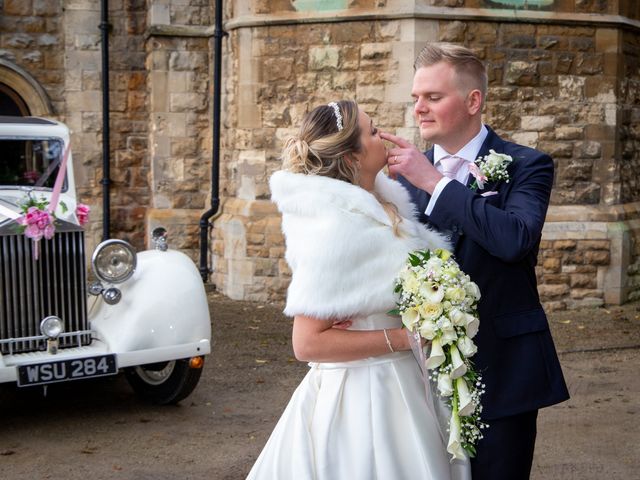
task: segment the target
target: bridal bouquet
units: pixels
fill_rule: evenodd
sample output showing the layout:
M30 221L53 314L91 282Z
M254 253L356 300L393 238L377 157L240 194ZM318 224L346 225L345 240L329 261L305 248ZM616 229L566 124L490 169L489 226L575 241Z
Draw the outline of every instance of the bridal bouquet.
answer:
M482 430L487 426L479 420L482 409L480 398L484 391L481 376L476 372L470 359L478 350L472 339L476 335L479 325L476 309L480 294L478 286L463 272L447 250L438 249L412 252L396 280L395 291L400 295L396 312L400 314L404 325L415 335L425 339L430 350L425 365L429 375L439 394L452 409L448 425L449 435L447 450L454 458L465 458L465 452L470 456L475 456L475 443L482 438Z

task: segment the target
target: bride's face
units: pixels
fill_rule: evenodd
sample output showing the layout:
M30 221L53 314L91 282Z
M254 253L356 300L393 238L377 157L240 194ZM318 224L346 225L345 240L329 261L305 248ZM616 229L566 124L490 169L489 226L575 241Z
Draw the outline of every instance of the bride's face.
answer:
M387 153L386 148L377 128L375 128L371 119L365 112L359 109L359 118L360 138L362 147L362 151L355 155L360 165L360 176L362 179L373 176L373 179L381 169L386 165L387 159Z

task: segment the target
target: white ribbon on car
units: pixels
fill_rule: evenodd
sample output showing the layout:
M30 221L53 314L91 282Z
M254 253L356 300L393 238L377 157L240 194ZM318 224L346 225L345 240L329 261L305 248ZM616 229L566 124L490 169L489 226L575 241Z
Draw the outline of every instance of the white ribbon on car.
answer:
M4 215L5 216L14 220L20 217L22 215L21 214L10 209L0 204L0 214Z

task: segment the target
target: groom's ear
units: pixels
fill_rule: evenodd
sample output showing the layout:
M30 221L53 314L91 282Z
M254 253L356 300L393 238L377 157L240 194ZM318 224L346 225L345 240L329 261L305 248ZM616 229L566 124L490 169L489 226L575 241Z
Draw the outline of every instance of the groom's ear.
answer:
M468 93L466 104L467 102L467 108L469 115L475 115L481 111L483 102L482 93L479 89L475 89Z

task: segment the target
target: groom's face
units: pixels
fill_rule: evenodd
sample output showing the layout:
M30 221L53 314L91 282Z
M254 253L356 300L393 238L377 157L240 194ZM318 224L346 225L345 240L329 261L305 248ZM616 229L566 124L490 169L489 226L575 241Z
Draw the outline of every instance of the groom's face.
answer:
M440 62L433 65L422 67L417 70L414 76L412 95L414 99L414 113L423 139L440 145L451 154L455 153L467 143L467 138L471 121L467 98L468 92L462 87L455 70L449 63Z

